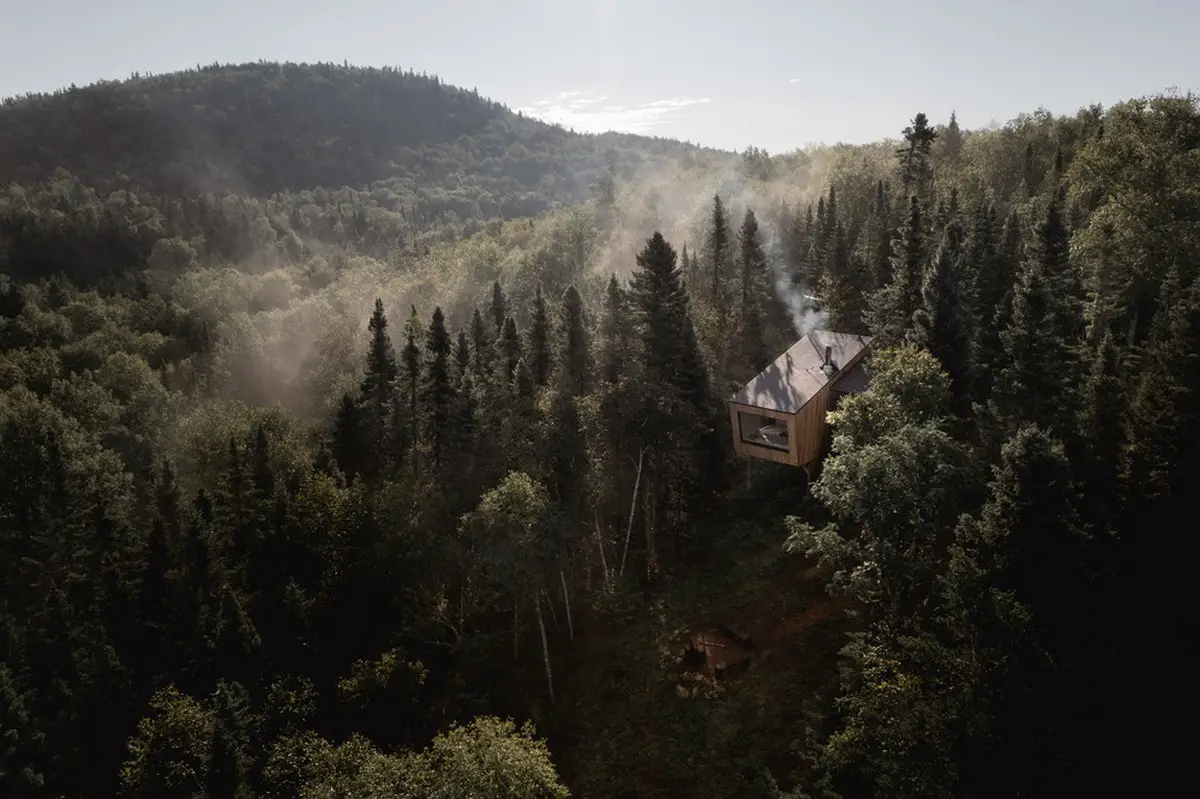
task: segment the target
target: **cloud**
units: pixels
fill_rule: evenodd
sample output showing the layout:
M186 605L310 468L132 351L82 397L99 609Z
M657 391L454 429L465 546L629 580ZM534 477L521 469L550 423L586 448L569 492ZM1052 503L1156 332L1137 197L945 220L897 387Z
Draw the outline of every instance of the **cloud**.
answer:
M791 84L794 84L799 83L803 81L803 78L799 77L792 77L794 78L790 78L788 82Z
M689 107L712 102L711 98L674 98L633 105L607 103L608 97L589 91L568 91L551 98L542 99L517 110L525 114L581 132L596 133L611 131L645 134L673 119Z

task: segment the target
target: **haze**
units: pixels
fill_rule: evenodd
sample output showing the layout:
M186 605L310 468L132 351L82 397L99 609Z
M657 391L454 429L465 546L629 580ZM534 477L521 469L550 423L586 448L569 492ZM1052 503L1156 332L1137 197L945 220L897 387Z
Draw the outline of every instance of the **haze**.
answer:
M932 1L823 3L800 0L749 0L740 4L695 0L561 2L557 0L445 0L439 3L303 0L213 0L203 3L127 0L118 6L82 0L0 0L0 96L128 77L134 71L160 73L201 64L266 60L350 62L359 65L396 65L437 74L450 83L472 87L516 109L583 131L614 129L687 140L733 150L752 144L777 152L816 142L863 142L895 135L916 109L941 122L955 109L963 127L980 127L1040 106L1061 114L1095 102L1107 104L1173 87L1186 90L1200 86L1200 51L1188 41L1200 27L1200 3L1006 0L954 4Z

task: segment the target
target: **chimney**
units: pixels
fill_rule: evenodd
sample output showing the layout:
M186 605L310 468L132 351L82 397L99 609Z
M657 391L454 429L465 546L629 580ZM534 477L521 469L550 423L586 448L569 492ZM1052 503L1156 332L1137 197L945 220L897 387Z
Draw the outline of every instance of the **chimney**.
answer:
M838 371L837 367L832 361L832 347L828 345L824 347L824 360L821 369L827 376L831 377Z

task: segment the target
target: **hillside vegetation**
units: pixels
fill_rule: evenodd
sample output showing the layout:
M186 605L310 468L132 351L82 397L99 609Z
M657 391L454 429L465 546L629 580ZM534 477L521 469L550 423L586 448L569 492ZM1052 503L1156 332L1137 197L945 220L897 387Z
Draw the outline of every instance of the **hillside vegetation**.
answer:
M581 137L517 117L468 93L399 72L263 64L188 72L11 101L0 114L0 174L16 178L0 195L0 795L19 797L565 796L606 797L994 797L1108 793L1128 776L1143 791L1171 770L1121 767L1150 749L1170 762L1161 710L1189 694L1187 496L1200 465L1200 102L1164 95L1058 117L1039 112L984 132L914 116L894 141L783 153L726 154L634 137ZM876 336L869 390L837 408L830 454L809 486L802 471L733 459L724 398L812 325ZM748 654L720 677L695 666L687 644L707 635ZM461 185L461 214L430 199ZM151 147L138 116L161 120Z

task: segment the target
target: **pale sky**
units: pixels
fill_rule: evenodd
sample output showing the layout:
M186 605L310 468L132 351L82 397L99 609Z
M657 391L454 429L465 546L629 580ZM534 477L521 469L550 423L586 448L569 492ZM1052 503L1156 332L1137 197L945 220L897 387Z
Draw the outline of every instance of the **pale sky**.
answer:
M979 127L1041 107L1068 114L1089 103L1112 103L1170 88L1200 90L1200 0L902 0L739 0L256 0L0 0L0 97L129 76L134 71L161 73L199 64L271 60L391 65L439 74L446 82L474 88L502 103L583 131L624 130L739 150L752 144L776 153L814 142L863 142L898 134L914 113L922 110L937 123L955 110L963 127Z

